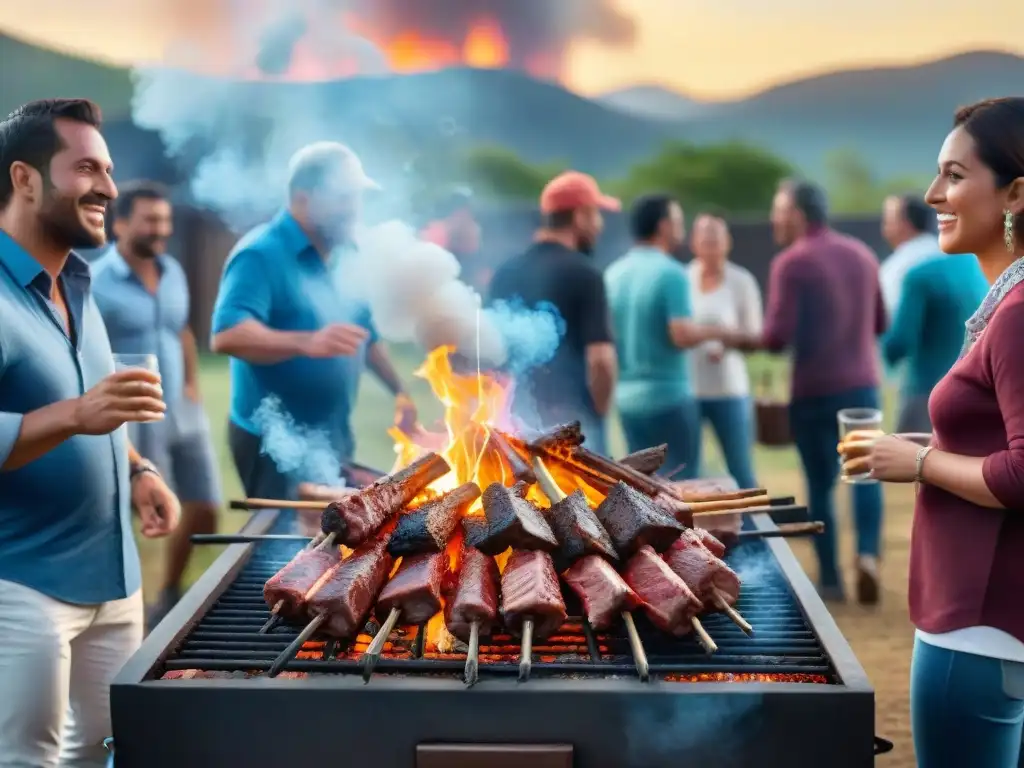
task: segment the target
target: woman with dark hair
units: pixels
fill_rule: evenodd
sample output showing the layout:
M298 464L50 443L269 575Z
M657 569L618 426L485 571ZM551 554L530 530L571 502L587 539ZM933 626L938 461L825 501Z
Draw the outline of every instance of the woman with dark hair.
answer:
M909 597L910 615L917 629L911 680L911 710L919 767L1017 768L1024 717L1024 356L1021 352L1024 335L1024 97L984 101L960 110L939 154L939 173L925 197L938 212L940 245L945 254L974 253L992 288L969 322L961 357L931 392L929 407L934 432L927 447L890 435L876 440L865 460L877 480L919 484L912 533ZM849 471L860 460L844 452Z

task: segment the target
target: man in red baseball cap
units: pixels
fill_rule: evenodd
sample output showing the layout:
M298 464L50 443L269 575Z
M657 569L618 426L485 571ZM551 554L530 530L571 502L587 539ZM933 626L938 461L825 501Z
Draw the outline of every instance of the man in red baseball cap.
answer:
M544 189L539 202L544 224L531 248L509 260L496 271L490 286L490 301L521 301L529 307L548 306L558 311L566 329L559 347L547 363L524 372L517 381L513 407L518 416L532 426L543 427L578 419L582 424L588 448L605 453L605 418L611 403L617 377L617 361L610 326L608 306L602 274L589 259L603 229L603 212L621 212L621 201L602 193L595 179L585 174L569 170L551 180Z

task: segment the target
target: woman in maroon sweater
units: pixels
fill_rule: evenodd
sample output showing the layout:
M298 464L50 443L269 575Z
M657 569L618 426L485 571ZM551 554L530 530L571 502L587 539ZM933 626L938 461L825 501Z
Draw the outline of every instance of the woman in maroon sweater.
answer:
M917 629L911 680L911 710L918 764L923 768L1017 768L1024 718L1024 98L985 101L960 110L939 155L939 172L925 198L938 212L941 248L945 253L974 253L993 287L969 323L961 357L933 390L928 404L934 432L928 448L890 435L875 441L870 458L873 476L882 481L919 484L912 533L909 596L910 616Z

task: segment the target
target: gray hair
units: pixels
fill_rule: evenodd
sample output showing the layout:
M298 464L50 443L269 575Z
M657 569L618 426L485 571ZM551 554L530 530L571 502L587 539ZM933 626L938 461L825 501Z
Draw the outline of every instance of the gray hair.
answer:
M347 145L330 141L321 141L304 146L293 155L288 165L288 191L290 197L300 192L311 192L321 190L330 185L341 193L350 193L379 188L377 184L367 176L357 155Z

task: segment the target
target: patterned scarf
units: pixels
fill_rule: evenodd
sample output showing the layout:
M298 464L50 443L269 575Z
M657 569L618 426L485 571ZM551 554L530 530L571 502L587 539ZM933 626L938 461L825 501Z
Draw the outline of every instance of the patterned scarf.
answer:
M979 308L965 323L966 330L964 344L960 353L961 360L966 355L985 330L999 304L1012 289L1024 281L1024 256L1013 262L999 277L993 284Z

